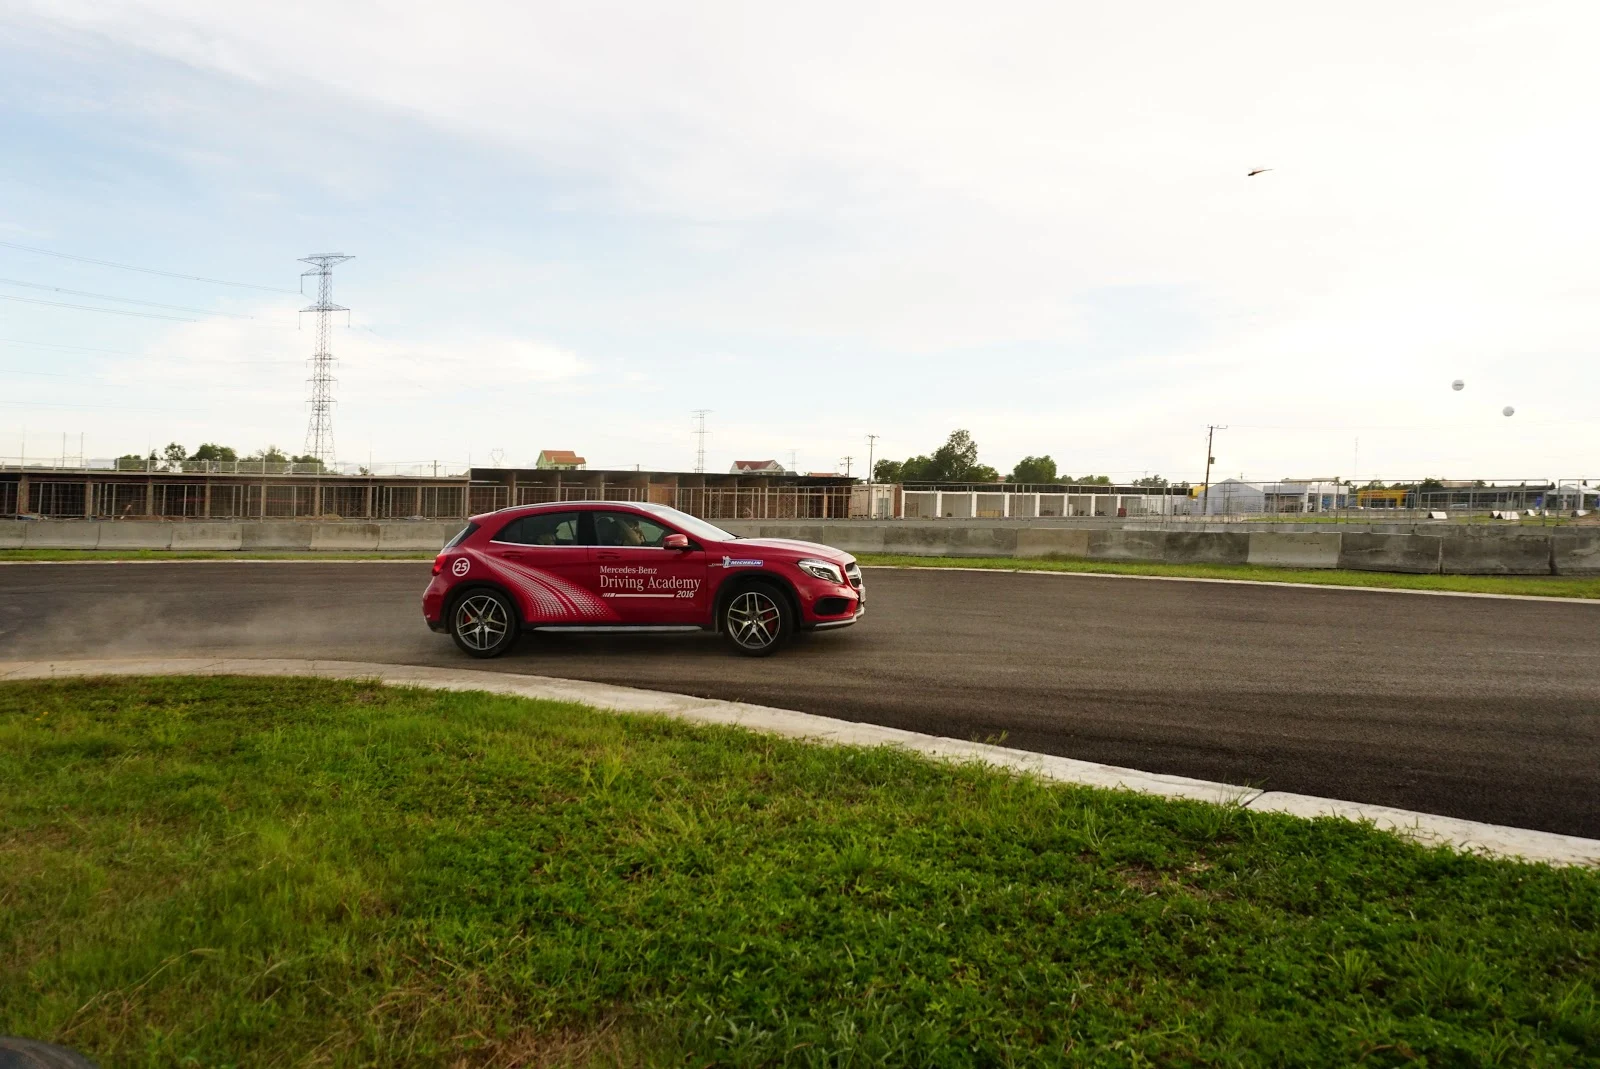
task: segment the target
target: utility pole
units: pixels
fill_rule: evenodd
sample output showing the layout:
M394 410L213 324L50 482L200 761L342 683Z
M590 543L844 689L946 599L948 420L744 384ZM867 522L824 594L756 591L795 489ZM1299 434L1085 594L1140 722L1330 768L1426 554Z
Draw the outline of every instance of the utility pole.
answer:
M846 456L841 458L840 458L846 469L845 474L849 477L851 470L851 464L853 460L853 456Z
M1211 467L1215 461L1213 453L1213 440L1215 431L1229 429L1224 425L1208 425L1207 457L1203 487L1203 495L1202 516L1209 515L1209 478Z
M311 358L310 397L309 401L310 413L304 451L324 464L324 471L335 463L335 450L332 421L332 387L335 381L332 375L333 358L329 348L331 313L350 309L331 303L332 268L353 259L349 254L324 254L301 258L301 262L312 264L312 269L302 273L301 286L303 293L305 277L314 276L318 279L318 302L300 311L317 313L317 340L315 352Z
M791 463L790 468L791 472L798 474L797 454L797 450L791 448Z
M867 481L868 519L876 519L876 502L873 482L875 475L874 457L875 453L875 443L879 435L869 433L866 437L869 444L869 451Z
M706 426L706 417L712 410L700 409L692 412L696 419L696 433L698 442L695 472L703 474L705 470L705 438L708 432Z

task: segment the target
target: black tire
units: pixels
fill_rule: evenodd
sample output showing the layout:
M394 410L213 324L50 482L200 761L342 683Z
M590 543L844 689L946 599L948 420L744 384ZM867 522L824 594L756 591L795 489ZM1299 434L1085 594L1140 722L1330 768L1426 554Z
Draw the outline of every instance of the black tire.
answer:
M518 631L517 611L508 597L493 588L480 587L469 590L452 600L447 619L448 630L459 649L474 658L493 658L505 652L515 643Z
M787 597L770 583L753 582L741 585L728 598L722 607L720 623L722 632L736 651L745 656L768 656L790 640L796 630L794 612Z

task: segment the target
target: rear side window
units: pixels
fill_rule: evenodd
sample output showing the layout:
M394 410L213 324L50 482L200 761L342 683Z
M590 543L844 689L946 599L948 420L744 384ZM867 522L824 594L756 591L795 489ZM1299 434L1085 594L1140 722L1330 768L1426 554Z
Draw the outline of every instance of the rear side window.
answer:
M457 546L463 542L479 529L479 525L472 523L468 523L458 534L453 537L445 544L444 549L449 549Z
M580 538L580 512L560 512L556 513L539 513L520 517L508 523L493 539L498 542L539 546L577 546L583 544Z

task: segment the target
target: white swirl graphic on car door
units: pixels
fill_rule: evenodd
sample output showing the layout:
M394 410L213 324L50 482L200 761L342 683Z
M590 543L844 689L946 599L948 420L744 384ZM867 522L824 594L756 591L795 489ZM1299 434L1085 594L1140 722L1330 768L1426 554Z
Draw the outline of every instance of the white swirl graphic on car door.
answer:
M617 614L594 594L559 576L523 565L484 557L476 557L486 572L524 599L524 616L532 621L554 623L604 623L619 620Z

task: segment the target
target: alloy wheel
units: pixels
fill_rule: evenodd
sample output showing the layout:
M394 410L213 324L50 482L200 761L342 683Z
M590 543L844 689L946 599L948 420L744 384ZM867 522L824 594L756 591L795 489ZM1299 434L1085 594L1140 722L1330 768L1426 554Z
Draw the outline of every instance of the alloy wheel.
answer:
M466 597L455 610L454 619L455 630L461 641L472 650L481 652L493 649L504 639L509 630L510 624L504 605L498 598L487 594L479 594Z
M763 591L749 590L736 595L727 612L727 623L730 634L739 645L749 649L763 649L773 644L781 634L782 616L780 608L774 599Z

